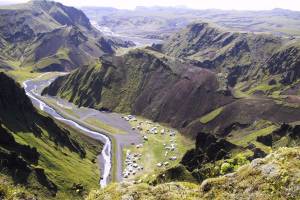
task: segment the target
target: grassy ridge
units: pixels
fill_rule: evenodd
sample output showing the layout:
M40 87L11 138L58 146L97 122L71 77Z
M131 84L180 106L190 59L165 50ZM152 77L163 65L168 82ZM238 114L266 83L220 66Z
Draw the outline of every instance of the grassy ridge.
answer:
M38 165L34 167L39 167L43 168L50 179L52 181L56 184L58 188L58 192L56 198L63 199L67 199L72 197L74 199L81 199L81 195L71 190L74 183L83 185L86 192L99 186L100 174L97 164L94 161L101 150L101 144L92 140L73 130L71 132L72 136L84 146L86 153L86 157L82 158L76 153L72 152L67 148L58 146L49 140L48 136L46 131L43 131L41 138L37 138L31 133L17 133L13 135L18 143L25 144L36 147L39 153L41 154ZM62 124L60 125L66 127L66 126ZM48 197L41 197L44 198L50 198Z
M211 121L219 115L223 111L223 107L219 107L221 108L218 108L207 114L200 118L200 122L204 124L205 124Z
M96 162L96 158L102 149L102 144L85 136L73 128L52 119L47 115L36 110L22 88L16 82L3 73L1 74L0 101L4 103L0 103L0 124L1 128L0 141L0 152L4 157L7 162L0 162L0 179L4 178L9 175L15 183L23 184L28 192L37 195L39 199L80 199L91 190L99 187L100 175L100 171ZM11 191L10 186L12 181L6 181L7 189L4 188L6 194L10 195ZM32 73L35 78L40 74ZM14 175L20 170L21 174ZM21 77L18 81L24 81ZM52 74L47 74L48 78ZM21 197L16 199L23 199Z
M105 188L104 189L92 191L85 200L101 200L106 198L116 200L124 199L129 199L144 200L142 199L153 200L161 199L168 200L179 200L183 199L192 200L204 199L202 200L221 199L247 199L251 196L255 199L299 199L300 195L299 187L294 187L298 185L300 179L299 175L300 163L298 158L300 154L299 148L281 148L265 158L252 161L250 164L246 164L242 166L235 172L230 175L207 179L200 185L182 182L173 182L160 184L153 186L145 183L135 184L128 183L116 184L112 184Z

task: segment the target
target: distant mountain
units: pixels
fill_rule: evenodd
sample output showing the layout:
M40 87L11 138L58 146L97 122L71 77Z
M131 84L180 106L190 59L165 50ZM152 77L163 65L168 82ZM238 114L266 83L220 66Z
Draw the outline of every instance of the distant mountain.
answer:
M224 137L226 137L237 129L257 129L256 122L260 122L266 126L276 125L298 121L300 118L298 106L292 106L287 103L288 99L278 98L278 93L290 91L291 84L297 84L298 41L273 36L269 34L259 34L232 32L213 26L207 23L193 23L181 31L172 35L164 44L131 51L124 55L110 58L99 66L84 70L77 70L69 75L60 78L55 81L45 90L43 94L57 95L78 105L120 112L128 112L147 117L156 121L165 122L181 130L180 131L195 138L200 131ZM293 80L286 83L286 79ZM288 55L290 59L286 59Z
M187 152L183 157L179 165L157 173L149 179L143 181L150 184L152 189L167 192L173 181L203 182L200 195L197 189L198 197L214 198L215 196L226 197L231 193L232 185L226 183L240 183L235 177L245 178L247 183L252 182L251 175L257 168L249 168L250 172L243 175L242 171L212 180L207 179L236 171L241 166L257 158L265 157L269 153L282 147L292 147L299 146L299 138L300 104L299 95L300 89L298 68L299 64L299 41L295 38L280 37L264 33L253 33L229 30L210 23L196 22L171 35L161 44L154 44L150 47L134 49L118 56L105 56L101 57L98 64L85 69L77 69L68 75L60 77L44 90L43 94L56 95L80 106L85 106L97 109L127 113L138 115L160 122L165 123L177 129L182 133L195 140L195 147ZM264 196L265 189L275 187L271 182L266 181L258 174L257 179L259 184L265 184L266 187L261 187L257 194ZM136 191L136 187L118 185L109 188L106 192L117 190L124 187L128 194L132 191ZM279 195L285 194L285 190L276 190ZM239 196L239 188L235 188L235 196ZM246 185L242 190L246 191L252 186ZM298 150L294 148L286 152L287 154ZM217 180L226 180L221 186ZM298 180L294 173L291 181ZM184 188L184 185L177 184L177 188ZM292 195L298 195L296 188ZM195 187L191 185L190 189L194 191ZM91 199L98 198L92 195Z
M75 8L65 6L59 3L45 0L35 0L27 3L0 7L0 43L2 68L32 67L33 70L44 71L56 70L61 71L70 70L92 62L100 56L106 54L113 54L115 49L119 46L128 45L120 41L104 37L100 32L93 28L89 20L83 12Z
M235 167L239 166L238 162L246 162L266 155L272 149L276 149L283 146L297 146L300 140L298 134L298 126L285 129L283 123L296 123L300 118L300 110L298 106L291 106L271 98L255 96L240 98L235 97L236 90L222 88L222 81L214 70L197 67L182 60L162 54L149 48L130 51L124 56L101 58L101 65L93 66L87 69L78 69L66 76L60 77L44 90L42 94L55 95L81 106L91 107L100 110L107 110L132 114L142 116L163 123L167 123L195 141L195 148L187 152L182 159L181 164L158 175L152 184L156 184L173 181L185 181L200 182L208 178L220 175L220 169L223 163L228 160ZM239 161L235 161L241 158L234 158L239 152L249 152ZM266 138L258 139L258 136L265 136ZM263 142L268 141L271 145Z
M200 10L176 7L138 7L134 10L123 10L107 8L92 8L88 7L82 9L92 21L97 21L100 26L104 26L119 34L128 34L133 36L148 37L146 38L159 37L164 40L171 34L177 31L191 23L199 21L208 21L235 31L260 32L267 32L272 33L277 36L299 36L300 25L299 21L300 17L300 12L281 9L277 9L262 11L250 11L222 10L212 9Z
M220 73L223 84L225 83L226 87L233 87L240 82L244 82L244 91L251 91L251 88L256 88L258 84L269 85L270 89L275 86L283 91L289 85L295 83L300 76L298 68L300 61L299 47L300 43L299 39L290 39L279 37L275 37L269 34L259 34L232 32L220 27L213 26L207 23L194 23L181 31L172 35L163 45L158 45L158 49L167 55L180 58L192 63L200 67L206 68Z

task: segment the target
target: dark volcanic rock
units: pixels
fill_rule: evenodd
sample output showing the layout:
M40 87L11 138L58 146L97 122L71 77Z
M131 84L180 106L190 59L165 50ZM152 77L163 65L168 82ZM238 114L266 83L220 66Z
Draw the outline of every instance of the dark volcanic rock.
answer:
M207 163L216 161L227 157L230 155L230 151L236 148L237 148L237 146L229 142L224 139L213 136L213 135L200 132L197 136L195 149L193 149L187 152L182 159L181 163L185 166L191 171L192 171L197 168L200 168L202 164L206 164Z
M287 124L282 124L278 129L267 135L257 137L257 141L262 143L266 145L271 147L278 146L277 143L279 141L284 137L286 137L288 142L282 145L287 146L297 146L300 142L300 125L296 125L294 126Z
M300 50L299 43L293 43L288 46L281 49L277 52L273 54L267 62L266 68L265 70L272 74L281 74L281 78L280 82L283 84L287 85L292 83L300 77Z
M199 120L189 124L184 130L192 134L196 134L198 129L207 132L220 135L220 134L229 132L228 128L234 124L249 125L253 123L254 121L262 119L270 121L276 123L289 123L300 120L300 109L286 106L281 104L277 104L274 100L270 99L260 98L255 98L251 99L240 99L236 100L232 103L226 105L220 114L206 124L202 124Z
M58 190L56 185L50 180L48 178L45 173L44 169L40 168L35 168L34 170L36 174L37 178L39 182L40 183L51 191L53 196L55 196L57 192L57 190Z
M124 112L129 112L147 117L156 121L169 123L176 128L182 128L205 113L216 108L233 101L231 93L219 91L219 84L215 74L208 70L183 63L178 60L170 59L159 53L146 49L132 51L121 57L103 58L101 58L102 65L100 68L94 67L78 70L71 74L64 77L60 77L44 90L42 94L58 95L80 106L92 107L97 109L106 108L113 111Z
M267 83L270 85L276 85L277 83L278 82L274 79L272 79Z
M272 135L267 135L265 136L258 136L256 140L259 142L260 142L265 145L270 146L272 146Z

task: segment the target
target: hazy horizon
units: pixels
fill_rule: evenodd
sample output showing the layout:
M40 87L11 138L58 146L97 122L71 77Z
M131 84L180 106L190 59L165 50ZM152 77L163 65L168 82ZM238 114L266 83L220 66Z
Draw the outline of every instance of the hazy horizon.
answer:
M263 0L265 1L257 0L248 1L230 0L224 1L221 3L217 0L213 0L209 1L201 0L196 1L192 0L130 0L125 1L115 0L106 1L88 0L82 1L78 0L55 0L69 6L80 7L111 7L121 9L134 9L141 6L144 7L153 7L157 6L162 7L184 7L194 9L210 9L233 10L249 10L253 11L266 10L271 10L276 8L287 9L296 11L300 11L300 2L293 0ZM6 5L20 3L28 2L28 0L13 0L9 1L5 0L0 0L0 5Z

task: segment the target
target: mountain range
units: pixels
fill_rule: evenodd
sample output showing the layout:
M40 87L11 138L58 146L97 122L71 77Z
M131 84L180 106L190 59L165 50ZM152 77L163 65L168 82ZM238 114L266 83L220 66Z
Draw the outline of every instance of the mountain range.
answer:
M212 9L200 10L181 7L142 7L140 6L133 10L128 10L103 7L83 7L82 9L91 20L98 23L101 26L106 27L118 34L133 35L146 38L153 38L164 39L190 24L200 20L217 24L218 26L225 27L229 30L241 32L266 33L271 33L277 36L292 37L298 37L300 33L299 30L299 19L300 15L299 11L294 11L277 8L272 10L250 11L244 10L224 10Z
M231 164L231 170L248 160L260 158L281 147L294 147L299 145L298 122L300 118L298 102L289 100L295 96L285 94L293 87L298 92L296 67L299 59L297 52L299 42L295 39L290 40L268 34L261 34L230 32L206 23L194 23L177 33L171 36L163 44L155 44L151 47L141 48L129 51L123 55L105 57L101 58L101 64L88 69L78 69L68 75L60 77L42 92L42 93L61 97L80 106L90 107L100 110L128 113L149 118L155 121L168 124L196 141L195 148L189 151L183 156L181 164L162 173L151 183L155 185L161 183L177 181L201 182L206 179L220 175L220 169L225 160ZM273 64L275 59L278 68L274 71ZM240 159L239 152L243 155Z
M277 123L290 122L299 119L298 108L292 107L278 103L279 99L269 97L274 93L282 92L297 79L297 73L294 67L298 65L297 48L299 41L290 41L263 34L243 34L223 31L204 23L197 23L189 26L182 31L173 35L164 44L131 51L122 56L115 56L101 59L103 64L89 69L79 69L67 76L61 77L49 86L44 92L53 95L58 95L78 105L120 112L129 112L147 117L154 120L168 123L177 128L183 129L195 136L198 130L204 130L220 134L234 124L250 124L257 120L263 119ZM215 119L202 123L200 118L214 111L219 112ZM269 67L274 60L279 68L285 68L281 72L273 70ZM285 58L281 58L283 53L293 58L288 59L291 63L287 67ZM240 90L250 97L244 98L237 96ZM283 111L273 115L267 114L279 109ZM241 111L246 114L241 118ZM249 94L258 94L253 97ZM286 50L294 52L290 53Z
M7 69L15 69L21 67L25 67L32 68L33 71L62 71L71 70L83 65L87 65L94 62L99 56L106 54L113 54L116 48L122 46L129 46L134 44L124 42L118 39L107 38L100 32L95 29L91 24L89 20L83 12L74 8L65 6L59 3L48 1L34 0L27 3L9 6L4 6L0 7L0 47L2 52L0 57L1 63L1 67Z
M298 199L300 195L299 187L300 99L300 68L299 12L280 9L268 11L247 11L195 10L183 8L148 8L140 7L133 11L104 8L85 8L81 10L55 2L43 0L34 0L24 4L0 6L0 199L117 199L263 199ZM100 176L96 161L97 156L105 145L82 134L77 128L66 125L34 107L23 88L17 83L45 72L68 72L52 81L49 77L49 85L43 89L41 99L56 100L52 105L66 102L81 108L90 108L104 115L122 114L122 120L134 121L136 116L145 120L147 124L158 123L169 127L172 138L172 129L178 130L186 140L191 140L195 145L189 148L175 165L169 166L169 162L164 162L165 168L142 176L132 182L111 183L106 188L98 189ZM119 157L128 163L127 155L121 150L121 155L114 155L118 146L114 136L108 135L112 146L111 165ZM136 47L134 41L123 41L125 37L154 40L155 44ZM142 133L143 144L130 143L138 150L150 139ZM94 27L95 23L101 28L106 28L116 34L107 35ZM70 108L67 113L75 119L77 114ZM139 125L128 129L143 129ZM127 140L121 133L120 140ZM160 167L161 163L149 163ZM113 165L110 174L116 171ZM105 124L106 130L113 130ZM89 124L86 120L79 124ZM84 118L80 115L77 120Z

